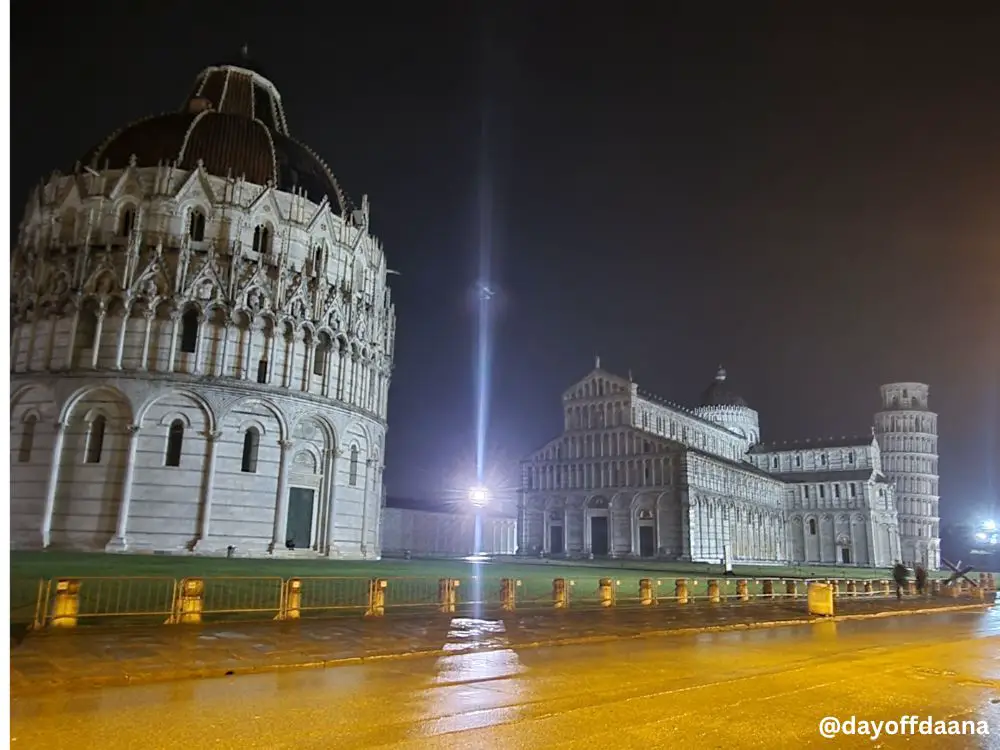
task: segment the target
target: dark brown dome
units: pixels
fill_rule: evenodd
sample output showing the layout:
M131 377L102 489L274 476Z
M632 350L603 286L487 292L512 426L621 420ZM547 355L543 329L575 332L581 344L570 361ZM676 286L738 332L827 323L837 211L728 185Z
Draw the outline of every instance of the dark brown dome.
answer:
M739 395L733 391L729 390L725 383L727 375L726 370L720 366L714 381L702 394L701 407L725 406L748 407L747 402Z
M347 217L353 209L330 169L312 150L289 136L278 91L255 68L241 66L210 67L199 76L182 111L143 119L120 129L84 156L81 162L92 169L123 169L134 159L137 166L144 167L171 164L186 170L195 169L200 162L212 175L240 177L257 184L272 184L280 190L304 192L314 202L328 196L332 208Z

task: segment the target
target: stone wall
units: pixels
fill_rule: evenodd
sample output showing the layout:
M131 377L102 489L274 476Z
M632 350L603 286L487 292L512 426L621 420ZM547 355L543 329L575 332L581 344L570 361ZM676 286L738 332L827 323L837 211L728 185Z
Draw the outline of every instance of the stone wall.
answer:
M387 507L382 509L381 547L383 554L398 556L408 551L415 556L462 557L475 554L475 516L470 514L458 514L400 508ZM481 553L489 555L512 555L516 553L516 519L490 516L486 515L482 520Z
M177 375L143 379L124 376L115 379L38 375L28 378L17 376L12 380L11 539L14 548L54 547L93 550L193 551L220 555L232 544L245 554L285 553L290 492L297 489L313 492L306 550L335 557L376 557L381 493L383 426L378 420L337 404L230 383L205 384ZM179 432L177 465L170 465L170 433L174 424ZM248 466L247 435L251 429L260 436ZM24 427L32 423L30 438Z

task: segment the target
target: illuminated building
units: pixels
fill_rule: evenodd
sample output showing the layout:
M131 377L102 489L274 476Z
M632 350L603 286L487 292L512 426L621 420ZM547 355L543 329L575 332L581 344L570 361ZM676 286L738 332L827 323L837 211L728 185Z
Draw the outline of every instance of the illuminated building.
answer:
M594 371L563 393L564 432L522 462L522 496L519 508L519 553L533 555L634 557L724 563L819 563L886 567L899 560L900 544L893 488L882 471L880 447L872 436L761 445L758 413L727 386L725 370L720 369L695 409L683 408L641 391L634 382L601 369L599 361Z
M919 563L934 570L940 567L940 537L937 415L928 409L929 385L917 383L894 383L881 386L882 411L875 416L875 431L882 453L885 473L895 486L901 541L902 559L909 564Z
M378 558L386 409L396 325L382 246L370 232L368 199L353 205L324 161L291 136L282 99L272 82L245 58L202 70L181 110L140 120L113 131L67 174L55 173L30 196L12 256L11 541L15 548L53 547L92 550L227 553Z

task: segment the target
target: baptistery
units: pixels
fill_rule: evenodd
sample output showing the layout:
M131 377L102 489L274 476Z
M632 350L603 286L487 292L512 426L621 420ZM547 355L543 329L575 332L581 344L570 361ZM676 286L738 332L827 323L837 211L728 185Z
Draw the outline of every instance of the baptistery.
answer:
M246 56L203 69L180 110L136 121L115 131L83 156L69 174L54 173L30 195L11 260L11 546L137 552L379 558L384 440L396 325L382 246L370 231L368 197L354 205L325 161L290 134L280 91Z

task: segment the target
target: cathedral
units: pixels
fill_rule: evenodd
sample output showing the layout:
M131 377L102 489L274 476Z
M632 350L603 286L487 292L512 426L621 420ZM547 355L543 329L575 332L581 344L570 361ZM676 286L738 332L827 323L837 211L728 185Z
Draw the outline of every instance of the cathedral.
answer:
M563 433L522 461L522 486L518 514L518 547L521 554L568 557L651 558L724 564L822 564L887 568L898 561L938 568L940 560L937 513L936 415L926 410L928 387L917 383L882 386L883 410L876 418L876 427L863 436L762 444L757 413L727 385L726 371L721 367L696 408L684 408L642 391L633 381L602 370L599 359L593 372L562 394Z
M134 121L113 131L65 174L55 173L30 195L11 260L11 547L378 559L387 400L396 326L382 244L370 233L368 200L353 204L323 159L292 136L281 96L273 82L245 56L228 63L209 66L197 76L181 110Z

